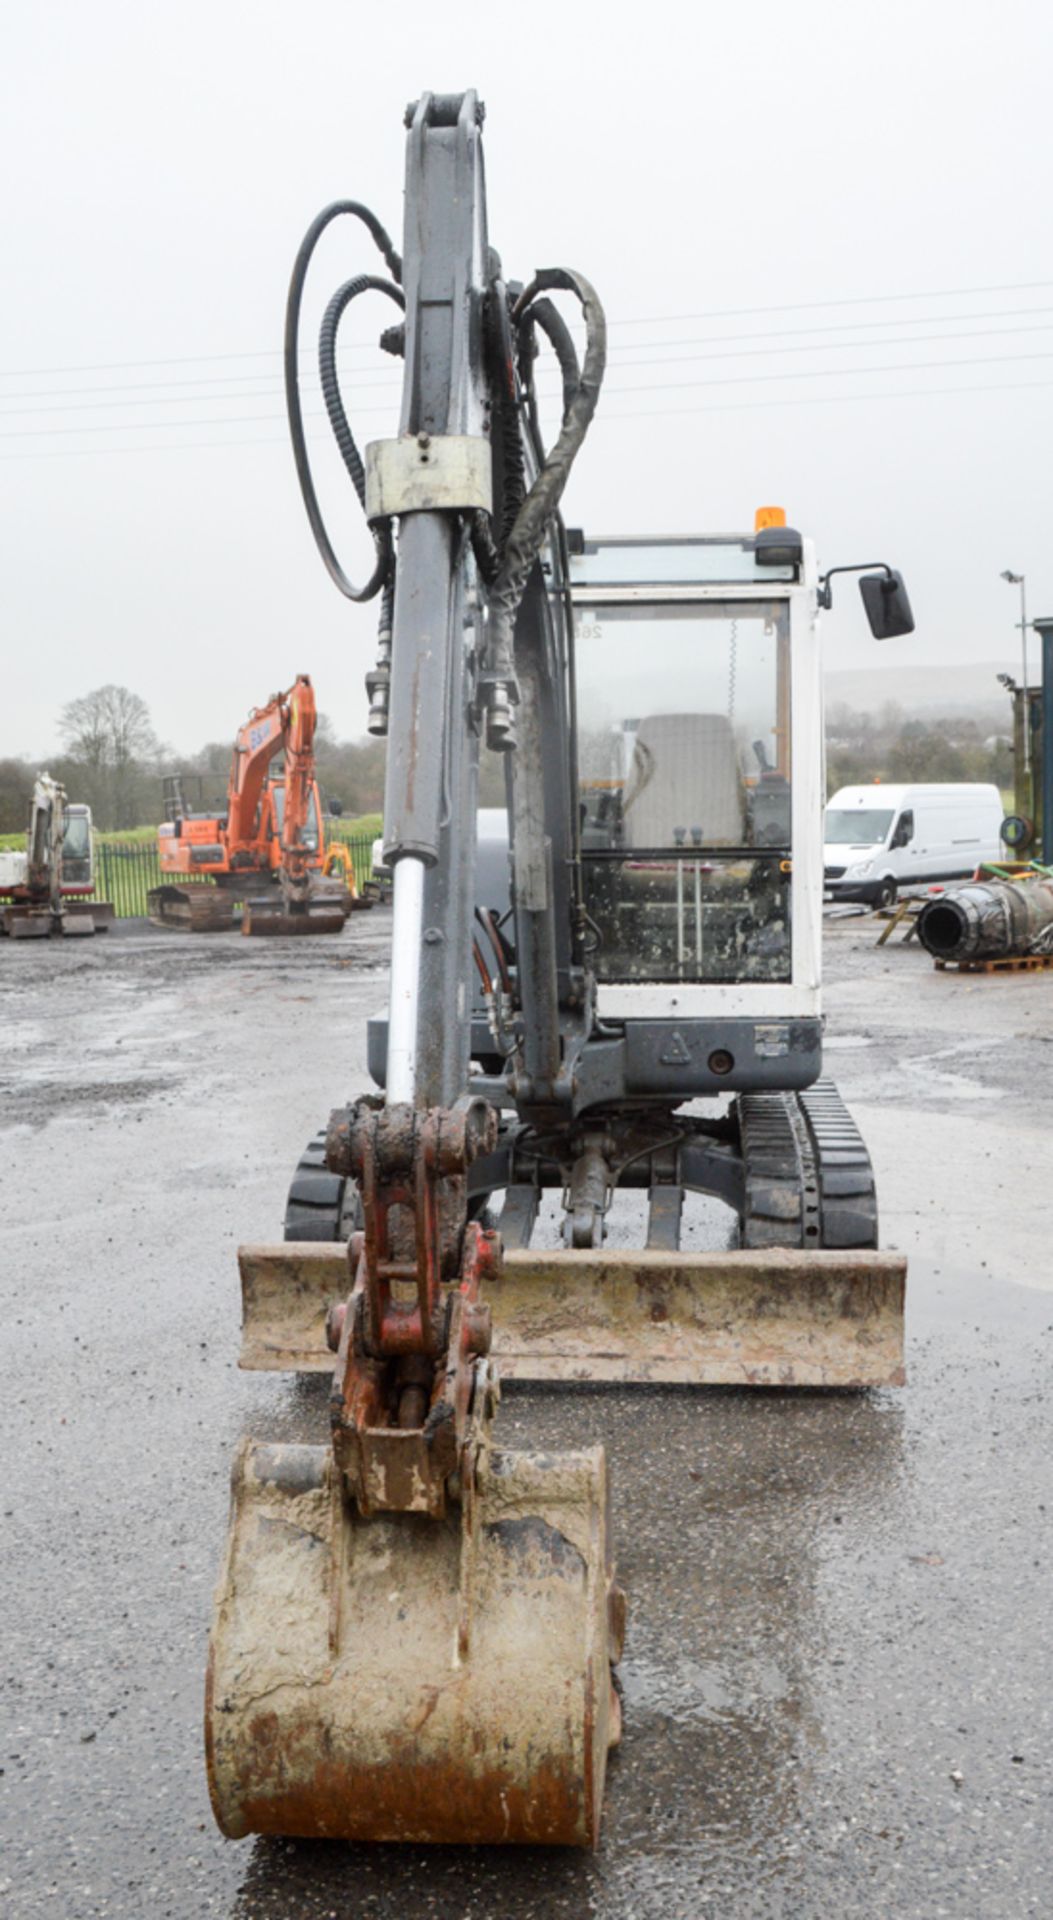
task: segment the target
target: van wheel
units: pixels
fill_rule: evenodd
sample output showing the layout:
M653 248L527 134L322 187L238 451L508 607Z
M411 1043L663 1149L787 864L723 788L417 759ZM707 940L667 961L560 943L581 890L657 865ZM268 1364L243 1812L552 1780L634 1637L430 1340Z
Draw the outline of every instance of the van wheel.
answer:
M887 909L893 906L897 897L897 885L894 879L887 877L880 882L874 900L875 907L879 909Z

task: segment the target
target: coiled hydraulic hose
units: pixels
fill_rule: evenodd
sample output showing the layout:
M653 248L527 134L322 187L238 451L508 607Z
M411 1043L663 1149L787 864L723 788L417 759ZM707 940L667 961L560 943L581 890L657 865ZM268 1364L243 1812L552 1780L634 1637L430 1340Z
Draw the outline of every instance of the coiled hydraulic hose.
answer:
M543 468L546 459L534 379L534 364L537 352L535 334L539 327L555 351L561 372L564 420L575 400L581 379L579 362L573 338L563 316L551 300L543 297L535 299L519 320L518 341L520 379L525 394L527 428L538 469ZM565 524L557 507L552 516L555 587L563 599L567 651L566 684L569 718L569 782L571 794L579 792L577 699L574 660L574 613L571 599L569 555ZM595 937L591 945L601 944L599 932L586 910L581 849L581 824L579 810L574 806L570 817L571 835L570 874L573 895L575 940L581 956L590 944L588 930L591 925Z
M295 259L287 298L284 344L284 371L287 412L297 474L310 526L327 571L341 592L353 602L367 601L389 583L392 565L391 529L385 524L372 529L376 556L373 569L364 586L356 586L341 566L323 520L311 472L304 431L299 382L299 329L304 285L309 264L321 234L339 215L353 215L365 224L396 280L401 279L401 260L383 226L367 208L354 201L338 201L323 210L311 224ZM341 399L335 363L335 342L340 320L349 302L366 290L382 292L404 309L404 298L398 286L385 279L364 275L346 282L329 303L322 326L319 348L323 393L337 444L362 504L365 498L364 472Z
M536 432L540 444L540 430L537 424L536 394L534 388L532 367L535 348L533 338L534 328L538 327L544 332L557 356L562 379L564 415L568 411L574 399L581 376L577 353L571 333L558 308L548 298L537 298L521 320L519 332L520 361L524 385L527 391Z
M493 398L494 452L499 455L501 512L499 525L484 509L473 510L470 516L471 543L481 577L489 586L499 574L504 545L526 492L508 290L501 276L495 277L489 286L485 310L485 335L488 379Z
M532 568L540 552L550 520L555 515L574 460L582 444L597 404L606 361L606 321L599 298L587 278L563 268L540 271L517 299L511 319L520 330L534 316L552 341L559 356L564 383L564 410L560 433L519 509L503 549L500 568L490 588L491 628L488 666L493 678L515 688L513 639L515 619ZM550 289L572 291L582 306L586 330L586 352L580 374L570 338L549 302L544 302L542 314L536 314L537 296Z

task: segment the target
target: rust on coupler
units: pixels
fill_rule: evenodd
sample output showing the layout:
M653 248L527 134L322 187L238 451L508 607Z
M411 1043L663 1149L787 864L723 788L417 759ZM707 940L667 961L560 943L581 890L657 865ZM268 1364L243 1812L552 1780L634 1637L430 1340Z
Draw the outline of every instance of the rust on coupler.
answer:
M497 1119L483 1102L465 1100L450 1112L381 1111L368 1102L336 1121L333 1157L346 1156L362 1193L366 1227L341 1254L350 1295L324 1317L323 1339L338 1343L330 1398L331 1448L243 1446L235 1466L228 1545L211 1638L206 1710L209 1787L217 1822L232 1837L254 1832L366 1840L593 1845L598 1835L608 1746L619 1738L620 1716L609 1669L620 1650L625 1605L612 1580L604 1451L553 1456L494 1453L489 1440L499 1389L488 1359L491 1314L479 1290L500 1278L499 1236L466 1219L466 1166L493 1145Z
M329 1318L342 1326L329 1404L333 1456L363 1516L379 1511L425 1512L438 1519L446 1512L446 1480L466 1467L465 1450L476 1445L485 1424L485 1374L477 1369L490 1344L489 1309L479 1296L481 1281L495 1277L501 1265L498 1236L471 1222L465 1229L460 1281L443 1295L441 1335L436 1329L438 1351L432 1355L416 1346L385 1351L372 1337L365 1236L354 1235L349 1251L356 1266L356 1284L343 1312Z
M497 1115L487 1103L469 1095L448 1109L418 1111L405 1103L385 1109L369 1098L332 1114L327 1139L328 1169L358 1182L365 1230L351 1241L351 1261L356 1290L362 1295L360 1346L374 1356L425 1352L437 1356L444 1347L447 1305L444 1284L459 1278L466 1248L467 1169L479 1154L491 1151L496 1141Z

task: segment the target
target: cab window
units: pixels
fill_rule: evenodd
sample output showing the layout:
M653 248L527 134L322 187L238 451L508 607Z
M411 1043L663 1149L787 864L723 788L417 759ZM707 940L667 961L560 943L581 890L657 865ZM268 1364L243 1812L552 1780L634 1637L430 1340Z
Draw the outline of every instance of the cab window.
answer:
M914 837L914 815L912 810L905 810L899 815L890 844L893 849L902 848L908 846Z

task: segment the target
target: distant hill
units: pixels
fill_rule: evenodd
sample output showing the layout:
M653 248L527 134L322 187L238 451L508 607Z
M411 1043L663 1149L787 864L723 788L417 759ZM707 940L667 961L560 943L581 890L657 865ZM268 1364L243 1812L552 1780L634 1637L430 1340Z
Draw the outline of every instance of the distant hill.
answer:
M877 714L889 703L896 703L907 716L997 709L1008 731L1010 720L1010 702L995 678L1000 671L1019 677L1019 659L982 663L904 666L898 664L864 669L834 669L824 674L825 696L828 708L841 701L854 710Z

